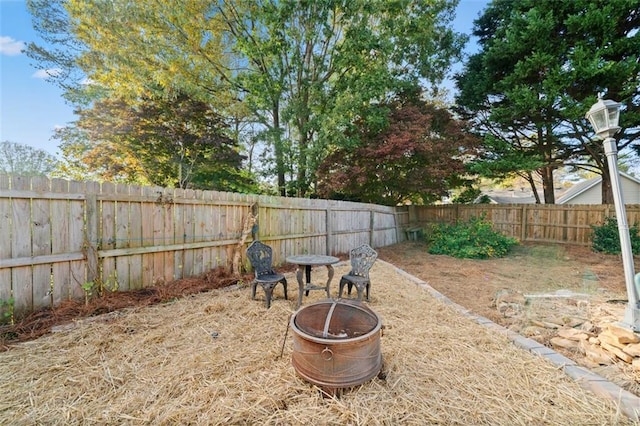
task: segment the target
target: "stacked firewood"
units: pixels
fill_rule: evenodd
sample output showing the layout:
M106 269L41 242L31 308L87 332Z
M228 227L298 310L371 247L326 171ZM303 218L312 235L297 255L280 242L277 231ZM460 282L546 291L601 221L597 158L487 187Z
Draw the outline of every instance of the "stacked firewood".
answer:
M565 327L557 329L557 336L550 339L552 346L581 352L585 357L587 361L596 365L609 365L622 361L632 366L634 370L640 371L640 335L619 323L609 323L604 325L598 333L580 328Z

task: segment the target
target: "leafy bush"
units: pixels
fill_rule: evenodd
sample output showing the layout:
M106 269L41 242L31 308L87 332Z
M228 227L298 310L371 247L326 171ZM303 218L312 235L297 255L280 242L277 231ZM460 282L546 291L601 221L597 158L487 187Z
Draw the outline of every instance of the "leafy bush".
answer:
M480 259L494 257L504 257L512 246L518 244L515 238L507 237L500 233L493 230L491 222L486 221L484 215L480 218L472 218L467 222L458 222L453 225L442 224L434 229L434 233L430 239L430 244L428 252L432 254L443 254L459 258L473 258Z
M615 217L607 217L602 225L591 225L592 231L591 237L592 243L592 248L594 251L601 252L608 254L617 254L621 253L621 249L617 221ZM630 240L633 254L640 254L640 230L637 223L629 228Z

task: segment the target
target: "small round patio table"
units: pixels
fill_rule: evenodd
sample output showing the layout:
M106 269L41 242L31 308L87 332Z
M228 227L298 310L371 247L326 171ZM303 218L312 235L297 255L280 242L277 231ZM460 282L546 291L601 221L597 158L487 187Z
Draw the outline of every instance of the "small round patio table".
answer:
M299 288L297 309L302 305L303 292L308 296L310 290L325 290L328 298L330 298L330 285L334 275L334 270L332 265L339 262L339 258L333 256L309 254L305 255L296 255L287 257L286 262L297 265L296 276ZM313 266L326 266L328 274L328 278L325 285L314 285L311 281L311 270ZM303 270L305 275L303 282Z

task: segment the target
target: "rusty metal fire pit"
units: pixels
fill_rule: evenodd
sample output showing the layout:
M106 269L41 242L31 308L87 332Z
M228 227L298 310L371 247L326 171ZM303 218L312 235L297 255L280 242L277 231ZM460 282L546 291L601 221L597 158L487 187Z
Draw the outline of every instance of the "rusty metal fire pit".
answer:
M290 324L293 331L293 348L292 363L297 373L305 380L318 386L325 391L334 394L336 390L359 385L371 379L381 371L382 359L380 348L381 320L375 312L360 302L340 299L317 302L300 309L291 317Z

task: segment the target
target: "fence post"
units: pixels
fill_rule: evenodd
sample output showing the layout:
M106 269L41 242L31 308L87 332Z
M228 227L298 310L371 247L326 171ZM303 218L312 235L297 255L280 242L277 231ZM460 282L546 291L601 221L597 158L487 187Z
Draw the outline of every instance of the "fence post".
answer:
M374 231L375 233L374 224L374 219L375 211L372 206L370 212L370 223L369 242L370 247L374 247Z
M329 202L325 211L326 219L326 255L332 255L332 234L331 211L331 202Z
M526 204L522 204L522 211L521 232L521 242L524 242L526 238L527 216L527 209Z

